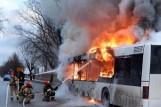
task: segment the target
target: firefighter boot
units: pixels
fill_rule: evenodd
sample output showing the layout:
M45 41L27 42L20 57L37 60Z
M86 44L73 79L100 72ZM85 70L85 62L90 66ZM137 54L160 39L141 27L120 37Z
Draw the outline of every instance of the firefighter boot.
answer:
M50 97L47 96L45 101L49 102L50 101Z
M13 96L9 97L12 99L10 100L13 100Z
M53 101L54 100L54 96L51 96L51 100Z
M19 100L19 96L17 94L17 100Z

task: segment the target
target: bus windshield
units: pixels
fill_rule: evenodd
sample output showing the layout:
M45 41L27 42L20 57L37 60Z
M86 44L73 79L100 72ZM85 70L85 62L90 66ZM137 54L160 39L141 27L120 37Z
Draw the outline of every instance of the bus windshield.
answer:
M151 47L151 58L150 71L151 74L161 74L161 46L154 45L152 46Z

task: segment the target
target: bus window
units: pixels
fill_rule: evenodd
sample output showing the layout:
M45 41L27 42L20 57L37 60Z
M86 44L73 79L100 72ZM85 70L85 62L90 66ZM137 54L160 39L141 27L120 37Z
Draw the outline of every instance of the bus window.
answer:
M151 49L151 59L150 72L152 74L161 74L161 64L160 66L161 62L161 47L159 46L152 46Z
M81 62L79 63L75 63L74 66L74 73L73 71L74 75L74 80L87 80L87 68L86 67L82 69L79 71L78 70L83 66L85 66L83 65L87 63L85 62Z
M74 64L72 63L73 64L69 64L67 67L67 72L65 72L64 76L65 74L65 77L71 76L69 75L73 74L74 70ZM73 78L74 77L70 78L73 79Z
M100 64L100 77L104 77L111 78L113 76L114 72L114 59L115 58L111 57L106 61L101 61Z
M79 72L78 73L80 76L80 80L87 80L87 68L85 67ZM83 66L87 63L82 63L81 66Z
M80 66L80 64L79 63L75 63L74 66L74 78L73 76L74 80L80 80L80 73L76 72L79 70ZM80 70L79 72L81 72Z
M141 86L141 82L142 70L143 56L143 54L136 54L132 56L131 61L131 69L130 73L131 75L130 76L129 83L127 84L135 86Z
M117 81L118 84L121 84L135 86L140 86L141 84L141 80L142 68L143 54L135 54L135 55L123 57L119 57L115 59L115 64L114 77Z
M130 66L131 68L131 62L130 57L128 58L119 57L121 58L116 58L115 61L115 74L114 74L116 78L125 78L129 77L130 73L130 68L131 70Z
M87 66L87 69L89 69L87 73L87 79L88 81L97 81L99 77L99 62L97 60L93 60L92 63L91 63ZM89 67L89 68L88 68Z

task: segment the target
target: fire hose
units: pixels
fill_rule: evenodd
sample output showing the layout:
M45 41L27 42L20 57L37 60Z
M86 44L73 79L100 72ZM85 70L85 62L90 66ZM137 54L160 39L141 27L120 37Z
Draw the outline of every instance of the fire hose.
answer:
M9 84L8 83L7 87L6 100L6 107L8 107L8 95L9 91L8 93L9 88Z
M66 78L59 84L54 88L57 88L58 87L70 78L74 76L74 73L77 73L81 70L92 62L93 61L90 61L88 62L84 65L71 75L70 75Z
M59 86L65 82L70 78L74 76L74 73L77 73L81 70L92 62L93 61L90 61L88 62L84 65L71 75L70 75L66 78L59 84L55 87L55 89L59 87ZM23 107L25 107L25 105L26 97L23 101ZM32 95L32 94L31 93L31 95ZM29 94L29 96L30 96L30 95Z
M26 97L23 101L23 107L25 107L25 105Z
M25 102L27 98L24 98L23 103L23 107L25 107ZM31 94L26 97L34 96L33 95L33 94Z

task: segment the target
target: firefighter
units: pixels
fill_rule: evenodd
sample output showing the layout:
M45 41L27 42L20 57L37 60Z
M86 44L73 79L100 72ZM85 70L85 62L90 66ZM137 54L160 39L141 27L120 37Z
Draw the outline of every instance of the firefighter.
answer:
M18 76L19 80L19 92L21 88L23 85L24 87L24 80L25 82L24 77L25 77L23 71L22 71L18 73L20 74Z
M10 84L10 97L12 101L13 99L13 93L15 93L17 100L19 100L18 93L18 80L16 76L15 77L14 72L11 72L10 76L11 75L9 86Z
M43 101L47 101L54 100L55 96L55 92L58 88L59 87L54 88L52 87L49 81L44 81L44 85L43 92L44 96Z
M30 100L34 98L34 95L32 91L33 87L32 88L31 82L26 82L26 85L25 86L21 86L20 93L19 91L20 99L20 103L22 103L24 99L26 99L25 101L25 105L26 104L30 103Z
M23 90L24 92L25 87L26 86L22 85L19 91L19 97L20 101L19 101L21 104L24 99Z

